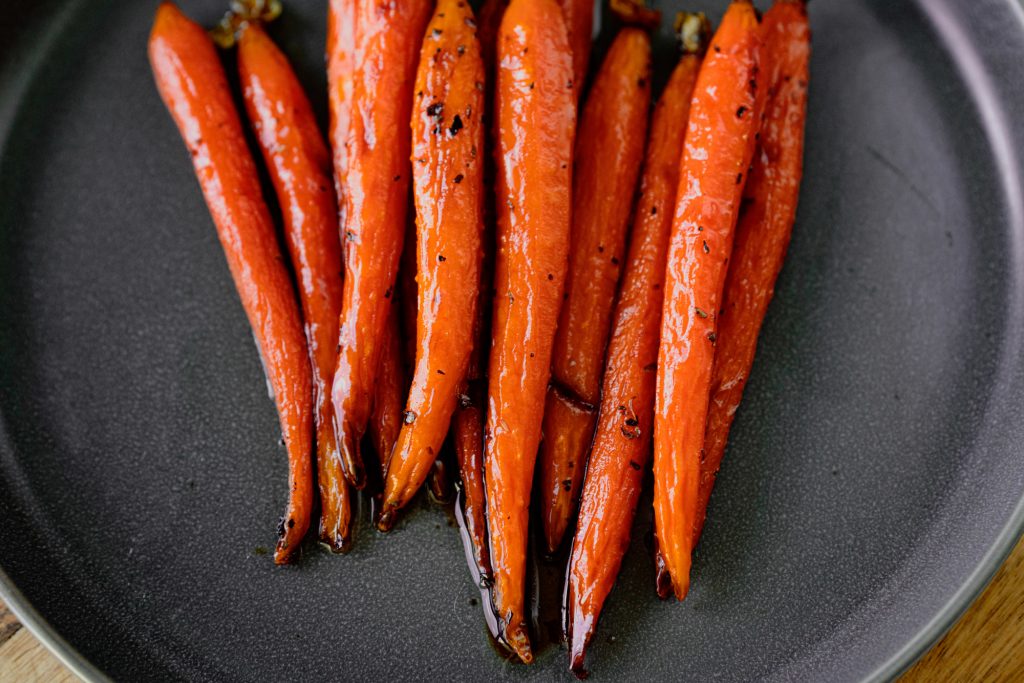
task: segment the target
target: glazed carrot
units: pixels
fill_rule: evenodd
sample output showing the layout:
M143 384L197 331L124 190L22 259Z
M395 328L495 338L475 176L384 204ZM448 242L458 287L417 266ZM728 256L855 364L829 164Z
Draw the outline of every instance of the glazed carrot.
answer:
M405 505L421 486L440 452L469 362L479 286L483 196L484 104L482 86L484 75L472 9L464 0L440 0L434 17L427 25L416 82L412 122L414 195L417 220L417 342L416 365L399 438L388 469L383 507L378 527L385 531L393 525L397 510Z
M558 0L564 16L569 42L572 53L574 89L577 99L582 92L587 74L593 35L594 0Z
M274 557L276 563L285 563L295 554L308 527L313 499L313 477L311 459L313 428L313 395L310 362L295 294L284 266L271 217L263 199L255 165L249 151L216 48L203 28L183 15L174 5L166 1L158 8L149 41L149 56L158 88L187 145L237 289L260 350L277 405L289 462L289 497Z
M540 457L540 504L547 551L556 552L574 510L594 432L608 335L621 266L624 259L629 218L644 151L650 95L651 45L647 32L628 26L617 34L596 77L581 115L575 150L577 171L573 179L572 246L565 293L552 355L551 382L546 401Z
M486 412L485 403L487 387L486 369L490 344L490 312L493 281L494 229L495 218L494 193L486 192L484 198L484 214L483 255L476 317L474 321L473 347L466 376L452 420L452 439L461 480L460 501L466 534L464 538L467 554L475 579L481 587L489 587L492 581L486 524L483 455ZM477 17L477 35L484 67L485 110L493 101L497 37L508 0L485 0ZM493 153L486 153L484 160L484 188L493 187L495 171ZM494 126L487 125L486 143L491 144ZM487 124L493 123L493 117L487 116Z
M782 267L795 218L802 170L803 143L810 50L810 32L804 3L800 0L778 0L764 16L761 28L764 82L767 94L759 146L744 193L744 209L738 223L719 327L705 442L694 531L694 545L699 539L716 474L725 451L729 431L754 359L759 331L773 293L775 282Z
M683 14L678 24L685 50L655 108L647 146L639 197L635 209L632 237L608 348L598 423L584 483L579 518L568 567L564 607L572 671L582 676L586 651L604 603L611 590L627 548L651 442L664 269L690 101L709 31L704 14Z
M287 60L258 23L247 23L238 40L238 68L248 118L252 124L281 206L287 245L297 279L313 375L317 461L319 465L323 514L320 526L321 539L336 551L345 549L349 531L349 503L347 486L330 475L332 466L337 474L338 455L331 412L329 384L335 358L342 285L340 275L341 251L337 228L336 203L331 184L331 159L319 131L310 104Z
M498 244L495 266L493 344L491 352L485 456L487 513L494 586L492 596L502 638L525 663L533 658L527 630L524 598L529 500L543 414L543 399L550 373L551 353L567 267L569 238L575 105L571 53L561 12L554 0L512 0L502 20L498 46L497 112L498 142Z
M758 117L754 112L759 46L758 21L750 0L734 0L727 10L698 75L687 128L672 229L666 263L664 299L658 364L654 434L654 495L655 529L677 599L683 599L688 591L694 521L697 510L698 484L720 302L743 185L752 158Z
M408 387L406 367L402 353L402 335L399 318L398 306L392 306L387 321L387 325L379 362L371 416L367 425L369 436L379 463L381 478L385 476L389 460L401 428L403 416L403 407Z
M332 389L332 398L339 434L342 463L347 479L359 489L366 483L359 447L372 407L377 371L404 235L410 170L408 125L412 105L413 83L420 40L430 9L429 0L394 0L388 3L362 2L356 6L352 102L346 155L344 255L345 273L339 340L340 349Z

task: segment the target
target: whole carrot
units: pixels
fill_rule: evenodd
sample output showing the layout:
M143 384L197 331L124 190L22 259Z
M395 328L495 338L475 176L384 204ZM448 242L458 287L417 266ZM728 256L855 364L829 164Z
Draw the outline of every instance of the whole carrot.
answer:
M488 527L494 583L493 600L503 639L526 664L533 658L526 626L524 599L529 499L543 413L543 399L550 372L551 353L566 271L571 220L572 149L575 125L575 97L572 85L572 57L561 12L554 0L512 0L502 20L498 46L497 114L498 140L498 246L496 255L493 342L490 363L485 461Z
M407 374L402 348L402 334L399 318L398 306L393 305L389 313L383 346L380 357L371 415L367 425L370 440L379 462L381 479L386 475L389 460L401 428L403 417L403 408L408 387Z
M485 512L485 496L483 455L486 414L487 368L491 339L490 330L491 295L493 278L495 205L493 192L486 192L484 196L484 215L483 254L476 317L474 321L473 347L466 376L452 420L452 439L462 484L460 497L466 534L464 541L475 579L483 587L489 587L492 581ZM484 67L485 110L494 100L496 73L496 54L498 35L508 0L485 0L479 11L477 35ZM495 172L494 153L486 153L484 159L484 187L493 187ZM485 136L488 146L494 139L495 125L487 125ZM492 124L494 118L488 114L487 123Z
M585 654L604 603L611 590L627 547L651 444L665 257L670 233L682 151L692 94L710 30L704 14L683 14L678 21L684 52L654 110L639 195L634 215L632 236L608 350L597 429L587 467L578 522L568 566L564 608L572 671L584 675Z
M149 41L149 56L157 86L191 153L196 173L218 232L228 265L260 350L276 402L289 460L289 497L274 557L276 563L289 562L308 529L313 496L312 448L313 395L310 362L295 295L283 262L271 217L263 199L256 168L245 141L243 131L217 51L204 29L184 16L174 5L166 1L158 8Z
M759 47L758 20L750 0L734 0L727 10L698 76L688 122L665 276L665 291L659 351L654 440L654 495L655 529L677 599L683 599L688 591L694 521L697 510L698 484L719 309L743 185L751 160L758 121L754 110Z
M359 489L366 483L359 445L372 409L375 382L404 236L410 170L408 129L418 48L430 7L428 0L395 0L389 3L357 2L355 17L355 44L351 114L347 144L347 169L344 186L345 204L344 256L345 272L339 340L340 349L332 389L332 399L338 428L343 469L349 481Z
M569 42L572 53L574 89L577 99L582 92L587 74L593 35L594 0L558 0L564 16Z
M332 466L336 468L339 459L332 418L329 385L335 357L342 289L340 276L341 250L337 226L336 203L331 184L331 159L319 131L310 104L285 56L257 22L245 24L238 41L238 68L248 118L252 124L281 206L286 242L297 279L313 375L317 461L319 465L323 514L320 526L320 537L334 550L345 549L349 533L350 504L347 486L330 475Z
M552 358L551 382L546 401L540 457L540 501L547 551L556 552L574 510L595 428L606 347L617 286L625 254L627 231L637 181L644 152L650 96L651 44L648 34L639 28L625 27L616 36L596 76L581 115L575 146L576 170L573 189L572 242L564 302L561 309Z
M404 415L404 421L388 470L379 528L387 531L394 523L397 510L405 505L422 485L441 450L456 403L457 392L464 379L473 343L472 333L477 304L481 250L484 133L482 84L484 76L472 9L464 0L441 0L426 29L416 81L412 121L414 194L417 220L417 346L415 371Z
M710 401L694 531L694 545L699 539L716 474L725 451L729 431L754 359L759 331L772 296L776 279L782 267L794 223L802 171L803 143L810 50L810 32L804 2L800 0L778 0L764 16L761 28L764 82L767 95L759 139L760 143L744 193L744 209L738 223L719 327Z

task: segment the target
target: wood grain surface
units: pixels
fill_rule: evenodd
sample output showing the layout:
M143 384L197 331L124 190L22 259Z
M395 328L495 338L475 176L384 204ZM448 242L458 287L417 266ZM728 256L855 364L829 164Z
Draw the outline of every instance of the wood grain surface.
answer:
M948 634L902 677L901 683L931 683L935 681L955 681L959 683L995 683L1024 681L1024 541L1022 539L986 590ZM16 681L26 683L63 683L78 680L48 650L14 619L0 602L0 681Z

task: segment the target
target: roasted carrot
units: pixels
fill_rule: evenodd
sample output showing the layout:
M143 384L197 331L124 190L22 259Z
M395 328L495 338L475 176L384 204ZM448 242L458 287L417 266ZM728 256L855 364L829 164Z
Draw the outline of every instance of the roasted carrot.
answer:
M664 299L659 352L654 429L654 495L655 529L677 599L683 599L688 591L694 521L697 510L698 487L720 303L743 186L752 157L759 116L755 113L760 38L756 13L749 0L735 0L729 6L702 65L694 91L684 146L672 229L666 263Z
M810 50L810 32L804 2L800 0L777 0L763 18L761 29L763 81L767 95L757 151L744 193L744 208L737 227L719 327L710 401L694 531L694 545L699 539L714 481L725 451L729 431L754 359L759 331L772 296L776 279L782 267L794 223L802 171L803 143Z
M246 108L281 207L286 242L298 285L313 376L317 462L319 466L323 514L320 525L320 537L336 552L345 549L349 534L350 504L347 486L330 475L332 466L337 473L338 454L331 411L329 385L335 357L342 288L340 275L341 251L337 227L336 202L331 183L331 160L309 102L287 60L258 23L245 23L238 40L238 69Z
M388 470L379 528L387 531L394 523L397 510L405 505L422 485L441 450L456 403L457 392L464 379L473 343L472 333L477 304L481 250L484 133L482 84L484 76L472 9L464 0L440 0L435 14L426 29L416 82L412 121L414 194L417 223L417 346L415 370L404 414L404 421Z
M416 351L417 286L416 281L416 242L415 211L408 213L412 220L408 220L404 246L400 263L398 282L399 303L401 311L401 341L402 359L406 368L415 368ZM452 483L443 457L443 453L439 453L427 476L427 485L436 502L445 503L450 499ZM392 447L397 439L400 423L395 433L395 439L391 441ZM403 392L400 409L405 404Z
M498 70L496 99L498 140L498 242L496 260L485 457L487 513L494 586L492 596L502 638L526 664L533 660L524 611L524 591L530 493L543 415L543 399L550 373L551 353L567 268L571 219L572 149L575 126L575 96L572 84L572 57L561 12L554 0L512 0L502 21L497 52Z
M380 466L379 472L382 479L386 474L388 463L402 425L404 403L408 386L406 367L402 352L402 333L400 326L398 306L392 306L388 316L387 327L380 356L376 384L374 390L373 408L367 427L370 439Z
M628 26L617 34L596 76L581 115L575 149L577 171L574 177L570 263L552 358L551 382L546 401L540 457L540 505L548 553L557 551L574 510L594 432L606 348L618 282L624 260L629 219L644 151L650 96L651 44L647 32Z
M678 24L684 51L654 110L639 195L634 214L632 236L608 350L597 429L587 467L578 522L568 566L564 608L572 671L583 676L585 655L602 608L616 578L627 547L651 444L664 269L690 102L710 28L703 14L681 14Z
M309 525L313 496L313 477L311 459L313 431L313 394L310 361L294 292L280 252L272 220L262 195L259 180L216 48L203 28L183 15L173 3L165 2L158 8L149 41L149 56L158 89L189 149L202 190L213 219L238 292L256 339L276 401L289 462L289 497L274 557L276 563L286 563L295 554Z
M488 354L491 342L490 329L491 294L493 283L494 230L495 217L494 193L486 192L484 196L484 214L483 255L476 317L474 321L473 347L466 376L452 420L452 440L461 479L460 498L467 556L472 566L475 579L483 587L490 587L492 579L486 524L483 454L486 413L487 372ZM496 47L501 21L509 0L485 0L477 17L477 35L484 67L485 111L493 104L496 76ZM490 188L494 186L495 162L493 153L486 153L484 160L484 187ZM493 142L493 118L488 110L486 119L485 146Z
M572 53L574 90L577 98L581 95L587 74L593 35L594 0L558 0L564 16L569 43Z
M359 448L372 408L375 382L404 238L410 165L409 158L410 141L408 132L418 48L431 5L427 0L394 0L388 3L364 2L356 3L352 101L347 146L347 169L344 186L345 210L344 250L345 272L339 340L340 349L332 389L332 400L339 433L342 464L347 478L357 489L365 485L365 474Z

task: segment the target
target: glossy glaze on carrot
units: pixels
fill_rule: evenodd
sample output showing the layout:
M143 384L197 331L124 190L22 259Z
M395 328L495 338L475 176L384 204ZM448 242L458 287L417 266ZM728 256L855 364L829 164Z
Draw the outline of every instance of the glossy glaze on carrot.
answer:
M373 404L374 387L404 238L409 181L411 173L409 124L416 66L421 38L432 5L426 0L395 0L389 3L361 2L356 5L352 101L346 152L344 254L345 270L338 359L331 393L338 429L343 468L349 481L359 489L366 483L359 447Z
M477 313L474 323L473 347L466 376L452 420L452 440L461 481L460 501L466 533L467 556L473 566L475 578L482 587L490 587L492 579L486 523L483 455L486 414L487 368L491 338L490 330L494 251L495 199L493 191L484 191L484 232L482 242L483 252ZM496 47L501 21L509 0L485 0L477 17L477 35L485 72L484 86L486 118L484 172L484 188L493 188L495 172L493 116L489 114L494 98L496 74Z
M426 30L417 75L412 117L414 198L416 209L417 300L416 363L399 439L389 465L379 528L386 531L394 523L397 510L404 506L421 487L439 455L448 429L459 389L465 377L473 342L473 322L476 316L483 225L484 75L472 8L463 0L441 0Z
M724 454L730 428L754 360L759 332L784 261L796 213L802 169L803 144L810 51L810 32L804 3L800 0L778 0L764 16L761 28L764 82L767 94L758 148L744 193L744 207L738 222L719 328L706 433L693 542L699 539L716 474Z
M687 52L681 57L654 110L621 290L616 306L603 383L598 425L587 467L577 527L568 566L564 610L572 670L583 675L586 652L605 601L612 588L625 553L650 454L665 261L690 102L708 32L703 15L692 14L684 18L682 33Z
M581 94L584 87L588 69L593 36L594 0L558 0L562 10L572 54L574 87L577 99Z
M647 32L628 26L617 34L596 76L581 115L576 139L570 262L552 357L551 384L547 395L540 458L539 496L547 552L554 553L560 544L575 508L595 427L606 348L617 286L624 261L630 214L644 152L650 97L651 46Z
M758 19L750 0L734 0L727 10L702 65L691 104L666 267L657 380L654 443L654 497L655 529L677 599L683 599L688 591L694 523L719 309L743 186L752 157L759 116L754 112L759 51Z
M403 355L402 333L399 316L398 306L392 306L388 316L387 327L380 357L376 382L374 390L373 408L367 426L368 435L377 459L382 480L386 473L389 460L402 426L403 408L408 388L407 370Z
M289 496L274 557L276 563L287 563L298 549L309 524L313 497L312 447L313 431L313 396L311 367L299 309L276 237L274 225L263 198L258 177L217 51L204 29L184 16L172 3L159 5L149 41L149 57L159 91L186 143L244 309L254 333L275 398L289 461Z
M498 177L497 194L498 236L496 258L485 458L488 529L494 582L492 597L502 637L524 662L532 662L524 602L529 502L543 414L543 401L550 373L551 353L567 267L571 219L572 150L575 125L575 96L572 81L572 59L561 10L553 0L512 0L504 15L499 35L496 107Z
M286 242L296 276L312 367L315 408L316 450L323 511L319 536L336 552L345 549L349 535L350 503L347 485L337 479L338 455L331 412L330 383L335 357L341 298L341 251L337 225L337 207L331 179L331 160L309 102L286 58L257 22L246 24L237 42L239 75L246 109L281 207Z

